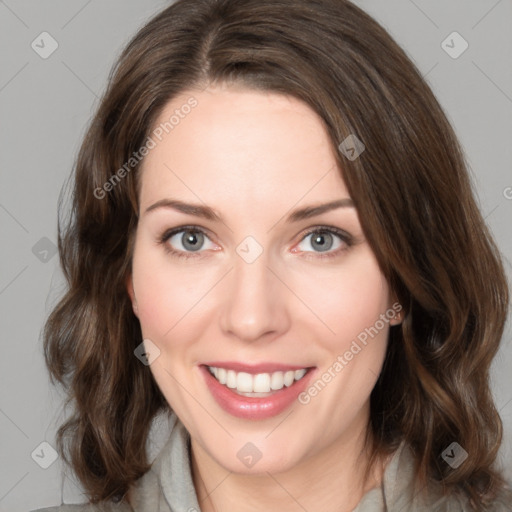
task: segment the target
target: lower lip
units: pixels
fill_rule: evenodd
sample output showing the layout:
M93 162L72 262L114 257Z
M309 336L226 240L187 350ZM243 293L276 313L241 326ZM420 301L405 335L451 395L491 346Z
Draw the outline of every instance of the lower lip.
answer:
M285 387L266 397L248 397L237 394L225 385L220 384L205 365L199 367L203 374L208 388L216 401L225 411L234 416L239 418L253 420L260 420L276 416L285 410L296 400L298 396L307 386L314 369L309 369L303 378L295 382L289 387Z

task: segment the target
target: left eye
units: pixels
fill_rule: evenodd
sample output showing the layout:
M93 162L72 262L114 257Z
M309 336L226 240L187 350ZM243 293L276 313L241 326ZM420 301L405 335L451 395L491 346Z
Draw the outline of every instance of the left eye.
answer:
M341 248L343 244L347 244L347 242L342 235L327 229L317 229L308 233L297 247L304 252L311 252L300 246L307 242L313 248L314 252L321 252L336 251Z

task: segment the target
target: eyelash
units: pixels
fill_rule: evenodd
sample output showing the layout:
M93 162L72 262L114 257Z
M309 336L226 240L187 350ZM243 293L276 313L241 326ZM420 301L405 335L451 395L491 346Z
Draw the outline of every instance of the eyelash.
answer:
M314 226L306 231L299 242L300 243L308 236L313 233L322 234L332 234L339 237L346 246L331 252L321 253L314 253L313 259L334 258L350 248L354 242L352 236L340 229L330 226ZM175 257L182 259L187 259L201 257L200 252L196 253L183 251L178 251L171 248L166 242L173 236L181 232L185 232L200 233L208 237L208 233L204 230L196 226L181 226L164 232L158 239L158 243L164 246L165 251ZM308 259L312 256L304 256ZM305 254L312 254L309 251Z

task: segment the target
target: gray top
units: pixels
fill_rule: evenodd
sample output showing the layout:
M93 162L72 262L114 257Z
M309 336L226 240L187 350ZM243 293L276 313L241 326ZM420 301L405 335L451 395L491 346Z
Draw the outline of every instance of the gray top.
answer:
M136 482L132 492L133 505L107 503L99 505L64 505L41 509L32 512L201 512L192 479L190 463L189 435L182 423L173 415L171 422L171 430L170 437L153 463L151 469ZM402 443L386 466L381 486L372 489L365 493L354 512L472 512L466 499L454 495L442 498L439 492L432 490L426 502L422 501L413 488L413 458L412 453L406 444ZM490 512L512 512L512 503L505 504L504 499L496 502Z

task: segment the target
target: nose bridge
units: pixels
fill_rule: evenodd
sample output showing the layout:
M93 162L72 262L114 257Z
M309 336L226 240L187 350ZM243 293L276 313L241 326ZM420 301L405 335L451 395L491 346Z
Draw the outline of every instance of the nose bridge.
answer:
M268 333L276 333L288 327L288 315L286 309L286 303L282 286L269 268L271 264L268 251L252 237L247 237L236 248L237 254L233 255L234 268L230 274L221 321L224 330L231 333L244 340L255 340Z

